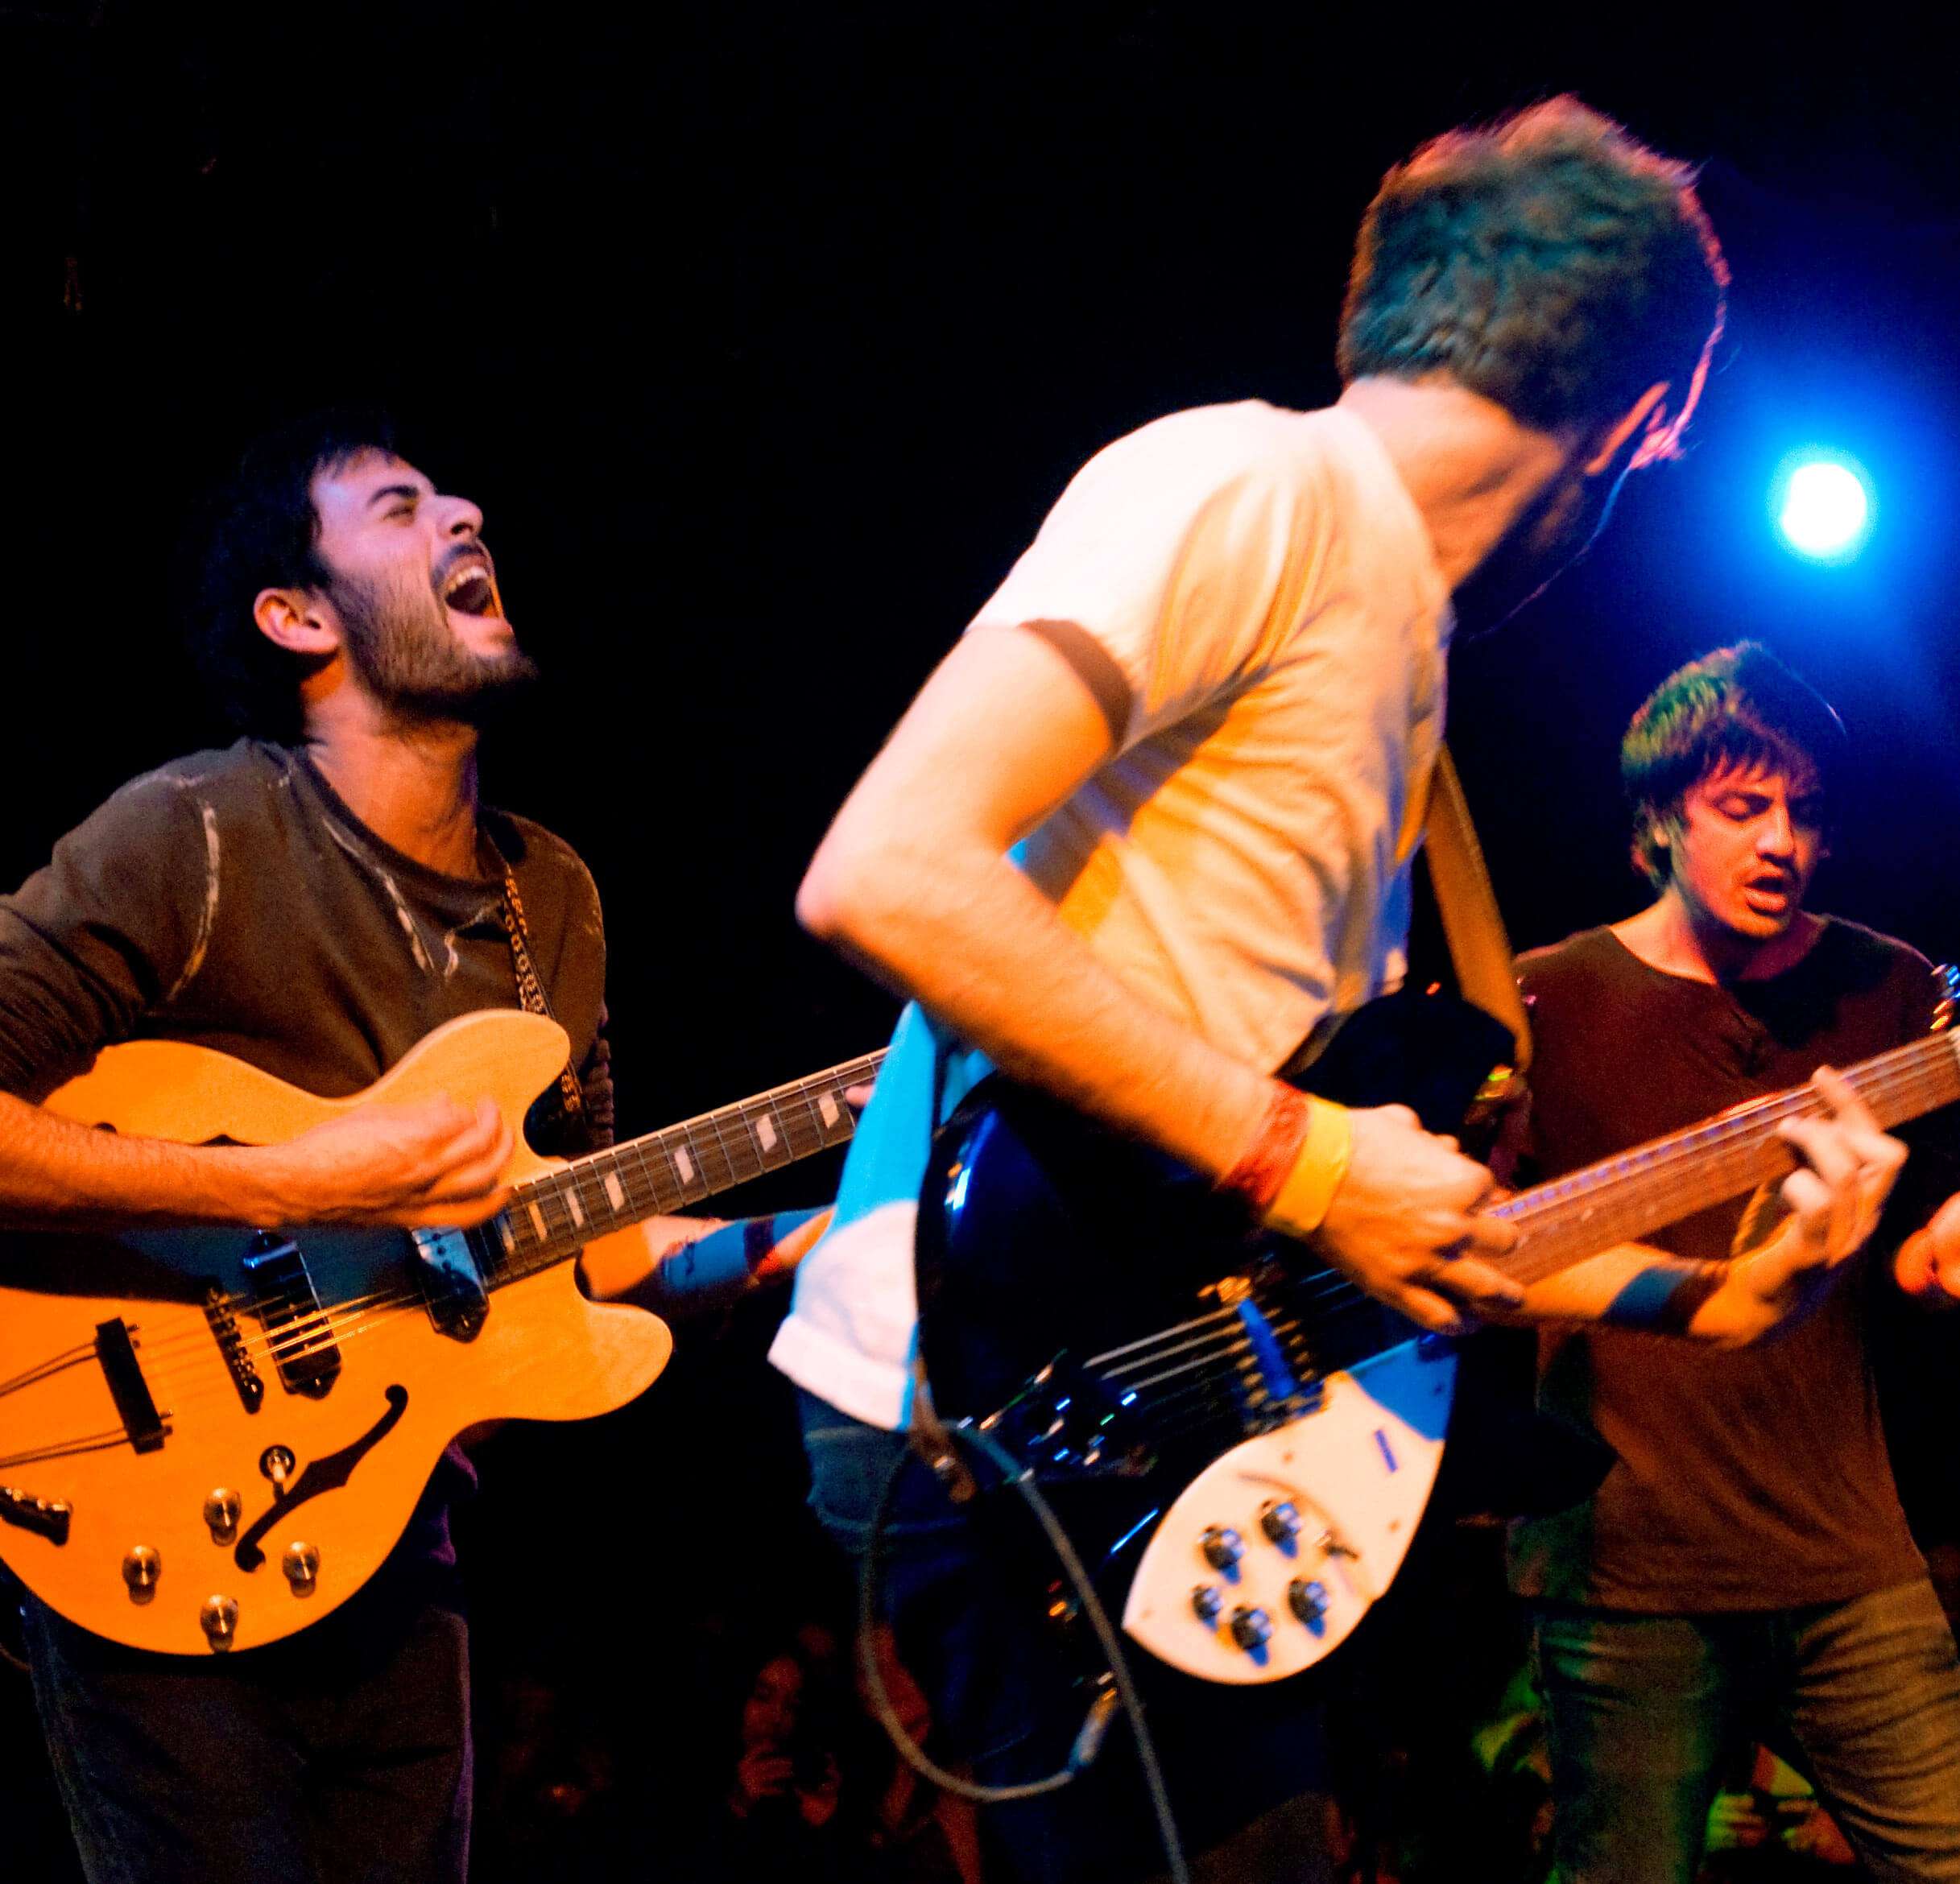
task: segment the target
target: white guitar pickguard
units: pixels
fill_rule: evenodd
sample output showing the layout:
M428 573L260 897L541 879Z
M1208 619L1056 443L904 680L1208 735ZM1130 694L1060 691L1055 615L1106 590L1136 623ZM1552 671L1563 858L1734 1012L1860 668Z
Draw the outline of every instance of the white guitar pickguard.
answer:
M1203 1679L1244 1685L1272 1682L1312 1667L1346 1638L1394 1577L1404 1557L1440 1467L1455 1373L1454 1353L1437 1345L1424 1352L1413 1340L1325 1379L1317 1410L1231 1448L1197 1475L1164 1514L1140 1560L1123 1616L1123 1627L1134 1639L1172 1667ZM1243 1542L1243 1557L1229 1570L1215 1569L1204 1556L1203 1536L1213 1527L1230 1528ZM1291 1502L1300 1525L1290 1548L1272 1541L1262 1527L1261 1512L1273 1501ZM1262 1647L1249 1651L1235 1640L1230 1623L1240 1609L1263 1611L1272 1633ZM1315 1623L1302 1620L1288 1599L1289 1584L1318 1584L1326 1606ZM1218 1593L1220 1613L1209 1623L1193 1605L1194 1593L1206 1587Z

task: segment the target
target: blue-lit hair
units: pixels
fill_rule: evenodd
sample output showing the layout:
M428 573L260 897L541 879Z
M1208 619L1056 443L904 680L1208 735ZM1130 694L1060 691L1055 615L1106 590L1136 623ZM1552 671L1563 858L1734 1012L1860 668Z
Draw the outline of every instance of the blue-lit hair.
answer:
M1670 455L1697 398L1722 324L1728 271L1686 166L1661 157L1573 97L1560 97L1482 129L1454 130L1428 143L1386 176L1360 229L1342 319L1338 358L1345 381L1371 374L1412 380L1440 371L1536 428L1594 428L1619 419L1656 382L1669 382L1672 428L1653 455Z

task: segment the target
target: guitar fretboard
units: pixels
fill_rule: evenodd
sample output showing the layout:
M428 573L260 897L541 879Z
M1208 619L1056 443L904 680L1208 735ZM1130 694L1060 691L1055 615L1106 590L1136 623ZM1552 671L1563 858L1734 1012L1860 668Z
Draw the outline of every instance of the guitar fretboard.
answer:
M1491 1212L1518 1224L1523 1240L1510 1254L1493 1259L1495 1266L1523 1283L1538 1280L1620 1242L1638 1239L1706 1207L1741 1196L1796 1168L1799 1159L1776 1133L1784 1120L1824 1113L1821 1103L1808 1086L1772 1094L1683 1132L1650 1142L1508 1199ZM1843 1075L1884 1126L1890 1127L1960 1100L1960 1035L1942 1032L1856 1064Z
M598 1237L693 1204L851 1138L856 1119L844 1096L848 1089L871 1082L885 1056L881 1050L627 1142L583 1156L518 1187L505 1211L473 1233L493 1287L553 1266Z

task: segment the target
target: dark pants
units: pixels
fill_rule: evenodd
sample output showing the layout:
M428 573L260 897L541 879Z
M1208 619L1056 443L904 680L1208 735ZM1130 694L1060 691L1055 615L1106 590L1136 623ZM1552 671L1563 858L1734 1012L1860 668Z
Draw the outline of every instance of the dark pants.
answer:
M89 1884L462 1884L467 1866L470 1766L466 1623L454 1608L381 1580L298 1638L229 1659L200 1660L134 1651L76 1629L31 1597L22 1606L35 1697L57 1779Z
M990 1784L1017 1783L1042 1776L1065 1760L1089 1704L1087 1691L1069 1684L1069 1650L1047 1622L1040 1581L1023 1573L1024 1527L1013 1493L989 1494L981 1513L955 1507L928 1470L914 1460L902 1477L883 1543L885 1613L895 1618L899 1656L924 1688L932 1715L929 1752ZM1203 1853L1193 1876L1240 1884L1320 1884L1330 1875L1325 1850L1325 1750L1320 1711L1299 1680L1248 1690L1222 1688L1175 1674L1139 1649L1131 1656L1188 1851ZM1164 1864L1131 1739L1119 1722L1088 1773L1053 1795L980 1809L989 1884L1110 1884L1156 1875ZM853 1559L861 1559L880 1491L907 1448L904 1437L862 1424L808 1393L799 1394L816 1515ZM1083 1667L1102 1666L1085 1622Z
M1960 1656L1929 1583L1921 1580L1837 1604L1771 1613L1655 1617L1548 1606L1536 1618L1536 1652L1550 1721L1558 1878L1565 1884L1690 1884L1701 1859L1709 1809L1726 1764L1757 1738L1795 1743L1826 1804L1875 1881L1960 1880Z

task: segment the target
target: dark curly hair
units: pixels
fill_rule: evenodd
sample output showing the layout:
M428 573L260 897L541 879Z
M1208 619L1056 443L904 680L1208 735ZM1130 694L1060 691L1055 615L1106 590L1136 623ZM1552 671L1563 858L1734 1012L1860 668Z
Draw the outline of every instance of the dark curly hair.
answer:
M1573 97L1558 97L1482 129L1455 130L1431 141L1387 175L1362 224L1342 316L1338 359L1345 381L1370 374L1409 379L1440 370L1535 428L1592 428L1619 419L1656 382L1671 383L1673 428L1656 455L1672 455L1722 327L1728 271L1687 167L1660 156Z
M267 434L247 448L231 477L212 500L195 546L189 638L200 667L225 714L239 729L285 743L295 743L304 730L299 685L305 669L300 659L269 641L255 626L254 598L266 588L325 588L332 579L317 551L320 522L310 490L316 475L334 473L370 452L396 456L394 428L387 414L351 407L316 414Z
M1678 821L1686 791L1724 766L1764 766L1789 772L1812 771L1828 804L1834 777L1848 752L1848 735L1836 713L1813 688L1759 642L1747 642L1715 651L1670 674L1636 710L1621 744L1621 779L1633 820L1632 861L1655 888L1664 886L1669 874L1668 845L1656 840L1656 830Z

